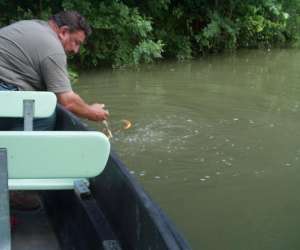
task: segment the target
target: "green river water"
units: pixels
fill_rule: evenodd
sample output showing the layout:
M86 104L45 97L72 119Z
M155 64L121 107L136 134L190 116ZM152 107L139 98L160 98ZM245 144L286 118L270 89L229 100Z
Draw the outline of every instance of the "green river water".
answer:
M105 103L111 114L110 121L114 136L111 141L121 158L150 195L168 215L195 250L287 250L300 249L300 196L298 192L300 184L300 50L248 50L232 54L225 54L182 63L167 62L143 66L138 69L114 70L104 70L82 73L78 83L73 88L88 101ZM121 119L129 119L133 125L129 130L121 130ZM102 124L92 124L97 130L102 128Z

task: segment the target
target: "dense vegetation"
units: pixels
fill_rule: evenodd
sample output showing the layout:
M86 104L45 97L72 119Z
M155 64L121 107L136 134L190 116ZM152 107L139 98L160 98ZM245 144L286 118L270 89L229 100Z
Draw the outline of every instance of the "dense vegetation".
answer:
M20 19L37 18L47 19L49 15L63 9L73 9L77 10L87 17L93 29L93 34L76 59L82 67L93 67L103 63L115 66L138 64L142 62L150 62L156 58L176 58L180 60L199 56L205 53L211 53L240 48L252 48L296 45L300 37L299 29L300 25L300 0L175 0L145 0L141 1L133 0L44 0L35 1L31 0L24 1L20 0L11 1L7 0L0 0L0 8L3 10L0 17L0 25L2 26Z

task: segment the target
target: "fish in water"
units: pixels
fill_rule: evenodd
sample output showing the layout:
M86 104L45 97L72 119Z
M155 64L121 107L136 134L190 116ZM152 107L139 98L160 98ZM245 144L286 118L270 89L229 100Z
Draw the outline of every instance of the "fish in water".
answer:
M128 120L123 119L122 121L123 125L123 129L125 130L130 128L132 125L132 123Z
M107 121L105 120L103 121L102 122L105 127L103 131L107 136L109 139L113 137L111 130L109 127L109 125ZM128 120L123 119L121 122L122 122L122 129L126 130L130 128L132 125L132 123Z

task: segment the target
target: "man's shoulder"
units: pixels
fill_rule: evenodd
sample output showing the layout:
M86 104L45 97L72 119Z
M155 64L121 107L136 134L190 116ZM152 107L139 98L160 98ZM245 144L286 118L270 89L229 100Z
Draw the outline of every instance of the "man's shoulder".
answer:
M35 19L33 20L23 20L11 23L10 25L3 27L0 31L3 32L7 32L16 30L21 31L27 32L32 31L38 30L41 31L48 31L47 22L40 20Z
M24 37L31 36L32 39L37 38L41 39L45 38L45 40L50 39L47 37L51 37L57 40L58 40L56 33L52 30L46 21L40 20L23 20L11 24L0 29L0 36L6 35L9 37L17 38L18 37Z
M25 21L20 21L15 24L18 26L17 29L21 29L24 33L25 34L36 36L36 38L44 39L46 40L50 38L48 37L51 37L57 40L58 39L56 34L55 33L50 27L47 22L40 20L23 20Z
M62 56L66 56L62 45L56 33L50 27L47 22L40 20L22 20L24 21L19 21L3 28L4 29L0 29L0 51L2 46L6 51L8 47L15 54L19 52L19 56L23 58L23 54L27 58L31 58L32 62L41 62L46 58L52 55L57 54L61 54Z
M28 42L38 50L40 51L41 55L46 56L53 54L65 54L63 47L56 34L50 27L47 22L40 20L27 20L23 21L20 21L19 24L21 28L23 25L23 30L26 31L26 35L25 32L23 38L29 38Z

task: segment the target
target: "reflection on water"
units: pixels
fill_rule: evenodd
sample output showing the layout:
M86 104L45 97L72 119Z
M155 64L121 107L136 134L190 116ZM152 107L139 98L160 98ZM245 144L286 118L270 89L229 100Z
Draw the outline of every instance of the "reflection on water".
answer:
M111 114L110 122L114 135L112 143L129 167L132 174L136 176L146 189L175 222L195 249L238 249L300 249L300 241L297 233L300 229L300 220L298 214L300 207L300 199L297 192L300 181L300 145L299 141L300 113L300 50L276 50L272 51L242 51L236 54L213 56L196 61L184 63L165 63L156 65L144 66L137 70L104 71L83 73L78 84L74 88L89 101L106 102ZM121 119L127 119L133 122L132 129L122 130ZM101 130L101 125L93 124Z

